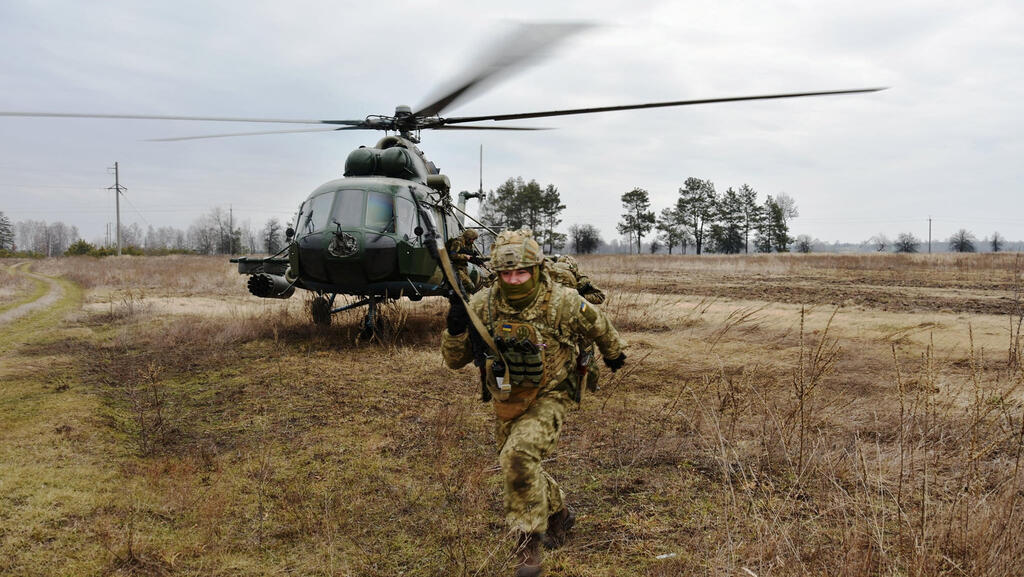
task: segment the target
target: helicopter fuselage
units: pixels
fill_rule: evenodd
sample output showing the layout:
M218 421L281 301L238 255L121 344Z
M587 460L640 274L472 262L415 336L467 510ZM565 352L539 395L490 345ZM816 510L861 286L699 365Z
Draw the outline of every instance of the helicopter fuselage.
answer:
M437 238L443 242L461 233L462 225L451 209L448 182L411 142L399 137L387 136L373 148L362 147L353 151L346 162L345 177L327 182L316 188L300 206L295 218L287 258L236 259L241 274L252 275L248 286L253 295L270 298L287 298L297 288L328 294L344 294L375 298L398 298L404 296L417 300L423 296L446 294L449 290L434 254ZM470 277L478 277L480 272L471 266Z

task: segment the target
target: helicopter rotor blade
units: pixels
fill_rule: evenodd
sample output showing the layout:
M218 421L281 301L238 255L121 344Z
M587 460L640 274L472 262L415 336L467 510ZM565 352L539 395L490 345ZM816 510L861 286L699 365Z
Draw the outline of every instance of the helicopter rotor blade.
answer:
M727 97L626 105L520 113L484 116L460 117L453 117L445 118L441 121L446 125L480 121L500 121L606 112L639 109L681 106L727 102L779 99L818 96L874 92L885 90L885 87L873 88L824 91L735 97Z
M214 134L208 135L147 139L146 142L169 142L191 140L245 136L250 136L276 134L284 134L351 130L373 129L373 127L363 126L344 126L346 127L328 128L320 128L298 129L274 131L260 131L237 133Z
M437 115L476 88L517 66L533 59L537 59L573 35L594 25L583 22L557 22L559 23L519 24L506 37L492 45L486 52L486 56L441 96L435 98L433 102L422 107L413 114L414 117L428 117Z
M551 130L551 128L543 127L519 127L497 126L462 125L454 126L447 126L442 124L435 127L427 127L431 129L442 130L515 130L528 131Z
M256 118L224 117L195 116L157 115L109 114L75 113L36 112L6 111L0 111L0 116L9 117L60 118L115 119L203 121L226 122L271 123L302 124L321 124L355 126L364 124L366 120L325 120L303 119L278 119Z

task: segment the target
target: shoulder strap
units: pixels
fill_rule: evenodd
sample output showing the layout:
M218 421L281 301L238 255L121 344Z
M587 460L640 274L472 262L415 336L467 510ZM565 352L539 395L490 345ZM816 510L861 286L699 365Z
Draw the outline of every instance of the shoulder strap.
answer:
M450 260L446 250L439 246L438 254L443 273L451 286L456 288L457 295L466 310L475 330L496 358L503 360L500 352L489 331L481 320L476 314L460 290L458 290L459 285ZM508 371L508 364L503 362L505 366L505 373L506 382L510 382Z

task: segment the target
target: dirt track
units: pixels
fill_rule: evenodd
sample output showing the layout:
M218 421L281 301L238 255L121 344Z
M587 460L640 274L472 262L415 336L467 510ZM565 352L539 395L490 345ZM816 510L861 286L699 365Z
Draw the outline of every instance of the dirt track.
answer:
M12 272L17 272L48 285L48 291L40 298L0 313L0 326L7 325L18 319L30 314L35 311L53 305L63 296L63 290L60 284L54 279L28 271L27 263L17 263L10 268Z

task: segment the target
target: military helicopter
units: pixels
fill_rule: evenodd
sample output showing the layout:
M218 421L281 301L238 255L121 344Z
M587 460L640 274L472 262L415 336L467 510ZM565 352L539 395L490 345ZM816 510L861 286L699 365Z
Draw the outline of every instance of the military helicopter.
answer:
M358 307L368 307L362 323L363 334L380 336L379 307L383 302L404 297L414 301L457 291L464 299L467 295L451 268L446 249L447 241L461 234L466 226L465 201L483 196L482 185L477 193L461 193L453 201L450 182L418 147L423 130L543 130L539 128L480 123L703 104L875 92L884 88L870 88L714 98L490 115L444 117L440 114L470 93L517 66L534 59L572 35L592 26L578 23L521 24L460 79L427 104L415 110L402 104L390 115L372 115L352 120L309 120L67 113L0 112L0 116L54 117L257 122L327 125L318 128L205 135L152 140L171 141L278 133L352 130L378 130L386 133L374 146L357 148L347 156L343 177L321 184L302 202L286 235L287 247L279 254L264 258L237 257L238 273L249 276L247 284L250 294L263 298L289 299L297 288L314 292L309 309L315 324L330 324L332 314ZM335 307L337 295L356 296L356 302ZM484 272L471 263L468 274L475 282ZM488 227L472 218L479 229Z

